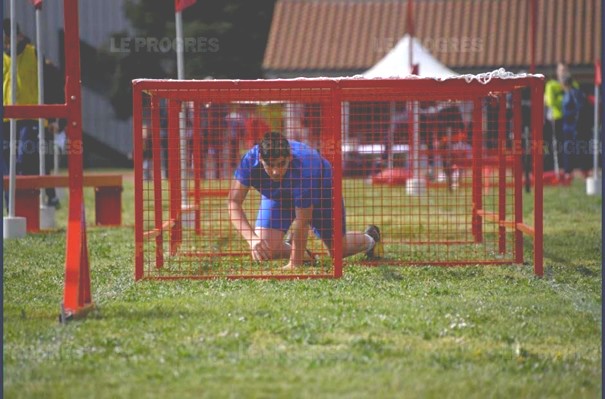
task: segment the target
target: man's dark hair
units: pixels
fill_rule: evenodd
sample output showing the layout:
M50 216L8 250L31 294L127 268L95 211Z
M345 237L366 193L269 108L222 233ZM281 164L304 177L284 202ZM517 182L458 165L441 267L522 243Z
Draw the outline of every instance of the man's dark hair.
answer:
M290 150L290 145L288 141L281 133L277 132L267 132L264 136L262 140L259 145L261 159L266 162L271 163L271 161L282 157L289 157L291 153Z
M3 21L3 32L6 36L10 37L11 33L11 22L10 18L5 18ZM16 29L16 33L19 34L21 33L20 30L19 24L17 22Z

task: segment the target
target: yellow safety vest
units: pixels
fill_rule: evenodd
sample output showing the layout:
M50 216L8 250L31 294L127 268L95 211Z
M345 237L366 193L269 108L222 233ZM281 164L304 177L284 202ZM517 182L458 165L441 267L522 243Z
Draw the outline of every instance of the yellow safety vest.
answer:
M32 44L27 44L22 52L17 57L17 92L16 105L38 104L38 83L36 50ZM10 77L11 59L6 53L3 53L3 93L4 91L3 101L4 105L11 105L11 81Z
M544 95L545 105L550 108L552 113L551 115L553 120L560 120L563 116L563 99L565 92L563 87L559 81L552 79L547 82L545 86L545 91ZM572 84L574 88L580 89L580 87L577 81L574 80Z

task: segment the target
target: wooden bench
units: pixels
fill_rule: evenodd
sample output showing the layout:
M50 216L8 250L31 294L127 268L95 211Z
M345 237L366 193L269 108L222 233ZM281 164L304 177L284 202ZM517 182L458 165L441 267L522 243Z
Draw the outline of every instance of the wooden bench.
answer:
M64 187L69 187L69 176L63 176L52 175L48 176L16 176L15 209L16 216L25 217L27 232L40 232L39 193L41 188ZM116 174L93 174L83 176L83 187L95 187L95 224L102 226L121 226L121 211L122 175ZM4 190L9 191L9 178L4 176Z

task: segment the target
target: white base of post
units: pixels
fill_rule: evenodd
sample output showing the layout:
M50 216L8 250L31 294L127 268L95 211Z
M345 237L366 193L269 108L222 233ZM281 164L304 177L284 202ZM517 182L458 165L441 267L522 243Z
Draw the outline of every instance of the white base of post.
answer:
M602 193L602 183L601 178L597 177L588 177L586 180L586 191L587 195L601 195Z
M40 209L40 229L44 230L48 229L52 229L56 228L55 211L56 211L55 207L41 206Z
M26 233L26 218L22 217L13 217L5 216L3 219L3 239L20 238L25 237Z
M415 178L407 180L406 185L406 193L411 196L417 196L425 194L426 190L426 183L425 179L413 179Z
M195 210L190 208L182 208L181 212L182 228L185 229L193 229L195 226Z

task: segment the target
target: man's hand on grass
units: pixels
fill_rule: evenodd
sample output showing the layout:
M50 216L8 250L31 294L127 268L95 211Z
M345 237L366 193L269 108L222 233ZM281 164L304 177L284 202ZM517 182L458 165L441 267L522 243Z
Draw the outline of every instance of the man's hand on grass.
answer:
M249 246L250 244L252 258L256 261L264 261L270 259L271 252L268 243L264 240L257 236L254 236L249 242Z

